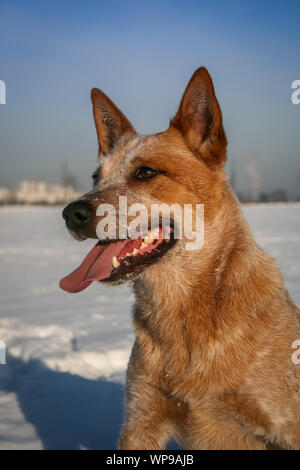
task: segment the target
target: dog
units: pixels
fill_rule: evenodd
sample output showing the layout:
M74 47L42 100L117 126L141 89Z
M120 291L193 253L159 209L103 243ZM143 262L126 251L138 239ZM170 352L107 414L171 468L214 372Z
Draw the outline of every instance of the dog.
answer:
M151 231L139 238L120 239L117 232L114 239L100 239L78 269L61 281L61 287L68 292L79 292L95 280L108 284L132 283L136 299L133 315L136 338L128 365L126 385L126 414L118 449L164 449L172 437L185 449L300 449L300 367L292 359L293 343L300 338L300 310L293 304L274 260L257 245L243 216L225 172L227 141L220 107L216 97L212 80L206 68L201 67L195 71L186 88L177 112L166 131L149 136L141 136L113 102L100 89L93 89L91 94L95 124L99 143L99 164L93 175L93 189L66 207L62 213L68 229L77 240L97 238L97 225L102 219L96 211L100 204L109 204L118 209L121 196L126 196L129 204L141 203L149 209L153 203L164 203L168 205L204 204L204 243L200 250L186 250L186 235L176 239L172 236L176 220L171 219L167 238L162 236L163 226L159 225L154 236Z

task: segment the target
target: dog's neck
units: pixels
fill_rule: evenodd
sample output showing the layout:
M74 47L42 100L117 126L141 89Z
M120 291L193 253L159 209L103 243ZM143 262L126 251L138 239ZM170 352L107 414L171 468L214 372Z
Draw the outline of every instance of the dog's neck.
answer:
M228 204L223 200L223 205L215 219L207 228L204 248L196 252L185 253L152 268L134 282L134 289L137 300L139 314L150 329L154 329L163 337L172 336L172 328L182 328L191 332L197 331L198 339L202 336L201 341L218 334L219 329L239 327L242 316L245 324L249 324L259 316L267 301L276 297L282 288L282 278L273 260L256 245L249 227L245 221L234 196L228 193ZM261 299L261 305L253 304L252 298ZM224 217L229 208L231 212ZM271 278L273 283L266 282ZM255 292L257 297L251 295Z

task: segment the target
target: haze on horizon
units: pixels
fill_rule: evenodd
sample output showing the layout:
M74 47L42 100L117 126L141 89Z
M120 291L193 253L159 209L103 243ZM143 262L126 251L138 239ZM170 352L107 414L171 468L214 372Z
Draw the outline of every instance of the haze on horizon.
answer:
M166 0L149 2L112 0L108 2L92 0L88 2L67 0L47 2L12 0L0 0L0 79L6 83L6 105L0 105L0 186L13 187L22 179L41 180L52 183L61 181L63 165L68 165L69 171L75 174L81 189L86 191L91 185L91 174L96 167L97 143L90 100L90 89L96 87L102 89L128 117L139 132L147 134L167 129L170 117L175 113L185 87L195 69L202 65L207 67L213 78L217 95L223 112L224 124L229 143L227 168L229 173L235 172L236 188L239 192L248 193L285 189L291 198L300 197L300 105L291 104L292 82L300 78L300 31L299 26L300 4L297 0L240 2L235 0L213 2Z

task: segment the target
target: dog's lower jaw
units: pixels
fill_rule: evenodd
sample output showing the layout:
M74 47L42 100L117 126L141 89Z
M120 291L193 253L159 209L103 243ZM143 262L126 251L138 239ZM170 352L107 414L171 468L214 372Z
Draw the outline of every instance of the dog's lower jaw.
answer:
M140 275L136 273L128 273L115 280L106 279L99 281L99 282L108 286L117 286L132 282Z

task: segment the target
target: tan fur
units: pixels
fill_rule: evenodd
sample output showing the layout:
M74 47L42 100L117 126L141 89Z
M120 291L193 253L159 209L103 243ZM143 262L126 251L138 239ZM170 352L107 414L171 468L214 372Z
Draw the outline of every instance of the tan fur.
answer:
M136 338L129 363L127 376L126 417L119 445L120 449L163 449L172 436L186 449L268 449L276 446L288 449L300 449L300 365L292 364L292 342L300 338L299 311L289 298L280 273L273 259L258 247L241 213L237 200L228 184L224 166L226 155L226 139L222 124L222 117L209 74L203 67L196 71L187 88L178 111L167 131L150 137L138 137L126 119L123 133L121 122L124 116L115 119L114 132L119 137L112 149L107 149L107 132L101 128L101 106L93 99L100 147L103 131L106 156L99 159L103 177L96 188L83 197L97 206L100 200L118 205L118 195L127 195L129 204L140 202L150 207L151 203L159 201L169 204L203 203L205 207L205 246L200 251L187 251L184 247L185 240L179 240L167 254L132 280L137 302L133 314ZM142 165L164 170L169 176L162 175L144 183L134 181L131 177L133 169ZM111 114L115 115L119 111L114 107Z

